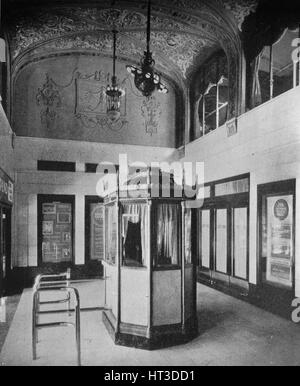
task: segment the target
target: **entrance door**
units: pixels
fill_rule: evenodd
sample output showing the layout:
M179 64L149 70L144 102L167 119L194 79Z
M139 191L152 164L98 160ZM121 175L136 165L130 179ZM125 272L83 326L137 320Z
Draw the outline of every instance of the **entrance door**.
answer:
M260 283L260 294L265 306L272 309L277 312L285 314L290 312L290 306L295 294L295 181L285 181L277 183L264 185L258 188L259 232L259 261Z
M230 254L230 218L229 216L230 212L226 204L220 204L218 205L208 206L199 211L198 222L198 228L200 232L198 250L199 258L200 278L205 280L209 279L210 284L213 284L214 280L219 280L228 284L229 284L230 260L229 258Z
M198 219L199 239L198 251L199 259L199 272L200 280L209 281L209 284L221 284L227 287L234 287L242 293L248 290L249 268L249 214L248 201L244 198L230 201L216 202L199 211Z
M232 219L231 217L232 225L232 274L234 278L243 280L248 281L249 275L249 228L248 224L249 214L249 210L248 206L238 206L233 208L232 209Z
M217 277L222 278L220 277L226 278L222 275L228 275L230 271L230 261L229 257L230 253L229 250L230 246L229 237L230 228L229 221L229 210L225 207L220 207L215 210L215 258L214 265L215 273L218 273Z

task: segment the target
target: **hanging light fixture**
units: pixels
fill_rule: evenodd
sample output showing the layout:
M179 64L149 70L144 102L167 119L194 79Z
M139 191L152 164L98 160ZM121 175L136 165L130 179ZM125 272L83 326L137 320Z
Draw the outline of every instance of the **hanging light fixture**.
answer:
M121 97L125 96L125 91L119 87L117 83L116 70L116 51L117 35L117 31L113 29L113 75L111 79L111 85L108 85L106 89L107 116L110 120L110 121L114 122L118 121L121 115L121 110L120 112L121 104Z
M155 62L150 51L150 45L151 23L151 0L148 0L147 35L147 51L144 52L144 56L141 61L141 68L136 67L131 65L126 66L127 70L134 78L135 85L140 92L146 97L150 97L155 90L164 94L168 93L167 87L160 81L160 77L154 70Z

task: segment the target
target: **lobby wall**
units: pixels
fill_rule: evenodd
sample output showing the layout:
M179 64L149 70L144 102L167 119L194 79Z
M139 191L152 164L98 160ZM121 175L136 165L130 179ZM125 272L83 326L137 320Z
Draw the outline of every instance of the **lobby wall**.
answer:
M175 149L166 148L118 145L110 144L98 144L90 142L67 141L35 138L17 137L15 161L16 173L16 196L14 212L13 246L13 266L19 268L38 267L37 210L37 198L38 194L57 195L75 195L75 265L80 266L85 265L85 196L97 196L96 185L102 175L91 173L85 173L85 163L111 162L115 164L119 164L119 154L127 154L129 164L142 161L146 163L163 161L174 157ZM76 172L59 172L37 171L37 160L72 162L76 162Z
M177 103L175 90L172 84L165 80L169 90L168 94L155 93L149 100L136 90L133 79L126 69L125 63L117 62L118 83L125 91L125 95L121 101L121 119L113 125L106 117L106 99L105 92L107 85L111 83L112 60L108 58L99 58L98 56L78 54L74 54L57 56L33 62L20 69L14 78L13 87L13 99L12 126L18 136L58 139L120 144L156 146L161 147L176 147L176 113L180 107Z
M292 179L296 179L296 296L300 296L300 240L299 236L300 220L300 114L298 103L300 96L300 88L298 87L246 113L238 118L238 133L228 138L226 125L215 131L187 145L185 151L185 156L181 161L197 161L205 163L205 182L210 182L232 177L250 172L250 279L250 283L256 285L258 281L257 274L257 185Z

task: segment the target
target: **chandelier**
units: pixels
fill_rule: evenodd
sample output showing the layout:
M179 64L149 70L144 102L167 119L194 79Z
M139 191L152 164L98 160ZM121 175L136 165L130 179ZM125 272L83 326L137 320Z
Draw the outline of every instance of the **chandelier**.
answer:
M160 76L154 71L155 62L150 51L150 45L151 23L151 0L148 0L148 6L147 29L147 51L144 52L144 56L141 61L141 66L140 68L130 65L126 66L128 72L134 77L134 81L135 85L142 95L149 98L156 89L159 92L164 94L168 93L168 89L160 80Z
M107 116L111 122L115 122L119 120L121 113L120 109L121 107L121 97L125 96L125 91L119 87L117 83L116 70L116 49L117 35L117 31L113 29L113 74L111 80L111 85L108 85L106 89Z

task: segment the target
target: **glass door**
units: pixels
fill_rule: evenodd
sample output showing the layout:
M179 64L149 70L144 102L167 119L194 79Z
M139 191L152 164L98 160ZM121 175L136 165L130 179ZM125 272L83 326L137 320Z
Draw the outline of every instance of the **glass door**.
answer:
M215 214L215 225L216 229L215 234L215 270L220 273L224 274L228 274L228 230L229 232L228 223L228 209L216 209Z
M206 189L205 202L203 207L198 213L198 251L199 281L209 279L210 285L219 283L243 292L249 290L249 196L249 175L242 175L237 177L227 179L207 184Z
M211 268L211 210L202 210L199 215L199 220L198 218L199 224L200 233L199 242L199 265L201 269L208 270Z
M232 264L233 270L232 275L236 278L244 280L248 280L249 272L248 261L249 263L249 247L248 249L249 231L248 221L249 215L249 211L248 207L242 207L240 208L233 208L232 211Z
M248 203L241 200L238 202L216 203L213 208L199 211L198 222L199 235L198 250L199 261L198 263L201 274L210 274L212 279L220 280L230 285L232 277L234 280L235 285L244 287L243 282L248 281L249 275L249 212Z

